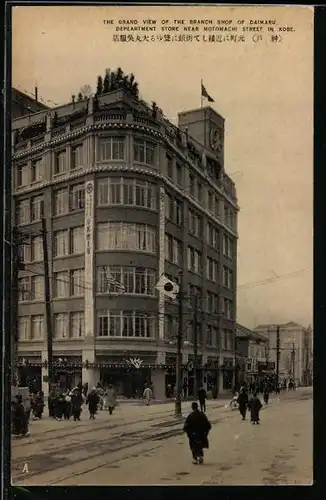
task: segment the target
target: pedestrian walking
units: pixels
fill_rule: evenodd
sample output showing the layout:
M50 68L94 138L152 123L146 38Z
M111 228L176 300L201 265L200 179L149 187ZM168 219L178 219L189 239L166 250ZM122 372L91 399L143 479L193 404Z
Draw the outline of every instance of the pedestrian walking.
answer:
M95 419L95 415L97 411L99 402L99 397L97 393L96 392L96 388L94 387L88 395L86 402L87 406L88 404L89 414L89 418L94 420Z
M263 398L266 405L268 405L269 399L269 389L268 384L265 384L263 394Z
M242 420L245 420L248 406L248 396L247 392L243 386L240 390L237 401L238 401L238 405L239 411L242 417Z
M255 392L254 394L250 401L249 400L249 405L251 413L251 420L252 424L259 424L260 422L259 414L262 407L262 403Z
M200 410L205 413L206 411L206 403L207 395L206 391L203 387L199 387L201 388L198 391L198 398L200 405Z
M105 391L104 396L104 409L109 411L109 414L112 415L113 411L115 408L117 404L115 391L112 385L109 385L108 389Z
M35 418L40 419L42 418L42 414L43 414L45 404L44 403L44 395L43 391L39 391L36 395L34 400L34 404L33 413Z
M28 428L28 420L27 416L22 400L22 395L18 393L15 397L12 403L12 434L17 437L25 437L29 435Z
M143 397L145 401L147 407L148 406L149 406L152 400L153 395L152 390L147 386L149 385L145 384L145 388L143 393Z
M88 392L88 383L86 382L83 386L83 393L85 397L86 398L87 398Z
M81 390L77 388L73 390L71 398L71 410L72 416L74 421L80 421L80 416L82 411L83 399L83 398Z
M199 411L197 402L192 402L192 412L188 416L185 422L183 429L188 436L190 449L192 453L193 461L194 464L202 464L204 460L204 454L203 450L209 447L208 436L211 429L211 425L205 414L201 411Z

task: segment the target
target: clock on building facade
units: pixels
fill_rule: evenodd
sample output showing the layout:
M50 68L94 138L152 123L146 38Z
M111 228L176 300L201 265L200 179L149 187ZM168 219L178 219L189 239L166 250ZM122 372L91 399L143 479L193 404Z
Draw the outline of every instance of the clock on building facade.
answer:
M209 143L212 150L217 153L221 153L223 146L223 135L222 131L218 128L216 127L212 127L210 131L209 138Z

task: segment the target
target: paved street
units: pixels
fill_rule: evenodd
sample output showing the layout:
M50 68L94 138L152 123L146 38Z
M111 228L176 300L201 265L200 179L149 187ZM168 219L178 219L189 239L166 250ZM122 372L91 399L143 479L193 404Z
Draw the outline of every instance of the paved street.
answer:
M312 410L312 389L299 389L295 392L283 394L278 398L272 398L268 407L261 411L261 426L252 426L249 421L242 422L238 412L225 407L226 401L209 401L207 414L213 426L210 435L210 448L206 452L204 465L192 465L186 436L182 432L183 422L175 419L173 415L174 403L169 403L152 406L119 405L112 417L102 411L93 422L88 419L85 409L81 422L58 422L47 419L30 423L31 437L13 440L12 451L12 480L14 485L67 485L160 484L164 485L183 484L189 485L312 484L313 415ZM188 413L190 402L183 404L183 413Z

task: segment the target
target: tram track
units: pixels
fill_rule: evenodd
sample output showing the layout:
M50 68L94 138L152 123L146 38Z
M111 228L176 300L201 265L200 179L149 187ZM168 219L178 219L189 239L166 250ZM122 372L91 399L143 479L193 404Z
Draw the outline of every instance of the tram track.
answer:
M53 457L53 451L49 450L44 453L35 453L27 459L25 458L20 459L20 464L16 463L12 471L12 477L15 482L20 481L26 482L30 478L51 472L55 469L60 469L70 467L84 462L93 461L99 457L134 448L135 446L153 441L157 442L175 437L183 434L183 430L182 421L170 421L171 429L155 432L154 429L160 428L161 422L150 429L145 429L123 433L117 437L104 442L102 441L94 441L80 443L69 448L69 454L77 454L81 451L87 449L87 456L79 457L75 459L71 459L57 455L57 457ZM76 477L94 470L116 464L122 461L133 457L140 454L131 452L120 458L112 457L108 460L97 462L97 466L88 467L60 478L51 481L51 485L56 484L72 477ZM227 419L230 414L210 420L213 425ZM22 470L25 462L28 463L29 474L23 473ZM161 446L158 444L145 451L147 453ZM94 448L94 452L90 451ZM43 466L47 463L46 467Z

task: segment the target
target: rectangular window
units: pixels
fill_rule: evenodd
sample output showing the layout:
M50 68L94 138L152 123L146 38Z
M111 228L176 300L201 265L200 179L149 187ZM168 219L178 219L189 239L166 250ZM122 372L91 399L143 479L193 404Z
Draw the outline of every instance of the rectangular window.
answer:
M31 171L31 182L35 182L43 180L44 176L44 164L42 159L35 159L37 160L32 160Z
M70 196L71 194L71 211L76 211L81 210L85 208L85 187L84 182L83 184L79 184L72 186Z
M119 178L112 178L110 179L109 179L108 200L108 204L110 205L114 205L121 204L122 202L122 190L121 179Z
M76 169L82 166L83 166L84 161L83 160L83 145L76 145L78 146L73 146L71 150L71 169Z
M234 344L233 339L233 331L231 330L230 329L227 333L227 350L232 351L233 351L234 346L232 345Z
M183 175L182 168L181 164L177 163L176 165L176 169L177 183L178 184L181 186L183 185Z
M166 157L167 169L167 175L169 178L173 180L173 161L171 157L167 155Z
M197 199L200 203L202 200L202 184L199 182L197 182Z
M56 190L54 194L54 211L55 215L61 215L69 213L69 192L68 188L64 188L62 189Z
M196 250L194 252L194 269L193 267L194 272L199 273L197 274L201 273L201 253Z
M214 212L216 217L219 218L220 214L220 202L218 197L215 197L215 201Z
M70 316L71 324L71 337L74 338L80 338L84 337L85 327L84 316L84 312L80 311L81 312L72 312Z
M142 251L150 253L156 253L156 232L155 228L142 224L133 224L121 222L111 222L109 223L99 223L97 226L97 246L98 250L131 250Z
M44 338L44 316L42 315L35 315L31 317L31 339L34 340L40 340Z
M22 316L18 318L18 336L20 340L28 340L30 337L30 318L27 316Z
M207 259L207 270L206 268L207 274L207 279L211 280L211 281L215 282L217 281L218 271L218 263L213 259L209 257Z
M21 243L19 250L19 257L22 263L27 263L31 261L31 251L30 244L26 242L22 244Z
M223 286L228 288L228 267L227 269L224 265L223 270Z
M211 212L215 211L214 210L214 197L212 192L210 191L208 191L208 210Z
M41 262L44 260L43 255L43 241L41 236L36 236L31 238L31 262Z
M141 163L154 164L155 150L155 145L151 142L140 139L134 139L134 161L137 162Z
M193 210L189 209L188 216L188 228L190 233L197 237L201 237L201 228L202 222L201 217L196 214Z
M224 224L228 226L229 226L229 208L225 203L224 205Z
M23 164L25 165L18 165L17 168L17 187L23 187L28 185L29 183L29 168L28 164Z
M31 299L29 300L38 301L44 301L44 276L32 276L31 279Z
M207 325L206 334L206 345L211 346L213 345L212 338L212 327L211 325Z
M20 201L17 204L17 223L18 225L27 224L30 222L30 201L31 200L28 199Z
M65 150L63 151L58 152L55 154L55 158L54 173L57 174L61 174L67 172L66 152Z
M54 257L63 257L69 255L69 231L67 230L59 230L61 231L56 231L54 234Z
M71 295L74 296L82 296L84 295L85 285L85 274L84 269L76 269L71 271Z
M78 226L80 227L75 227L71 229L71 253L75 255L79 254L83 254L85 250L85 233L84 226Z
M182 219L183 221L182 212L182 202L178 200L175 200L175 217L174 222L178 225L182 225Z
M54 334L55 338L60 339L70 338L69 337L69 317L68 313L60 313L54 315L54 324L55 326L54 331L55 329Z
M225 233L223 236L223 254L226 256L230 255L229 254L229 239L227 235Z
M217 327L213 327L212 332L212 345L218 347L219 347L219 328Z
M135 203L135 183L134 179L124 179L123 184L123 196L124 204L129 205L134 205Z
M42 219L43 215L43 196L36 196L31 199L31 220L32 222L39 221Z
M110 137L108 138L104 138L99 140L100 161L110 160L123 160L125 156L125 137Z
M226 329L223 330L222 348L223 350L227 350L228 346L227 343L229 342L227 341L228 335L228 330Z
M98 182L97 186L98 200L98 206L105 206L109 204L109 198L108 194L109 190L109 184L108 179L100 179Z
M32 300L31 297L30 277L24 277L19 279L18 285L19 293L19 302L24 302Z
M193 175L191 174L189 174L189 194L194 197L195 197L195 191L196 193L195 184L195 179Z
M54 273L54 288L53 292L55 298L64 298L69 297L70 293L70 289L69 272L67 271L62 271Z
M181 260L182 262L181 255L182 255L181 248L181 241L175 238L173 238L172 255L172 262L176 264L181 265Z
M102 313L99 310L98 315L98 336L101 337L108 337L109 335L109 318L108 313L107 311Z

